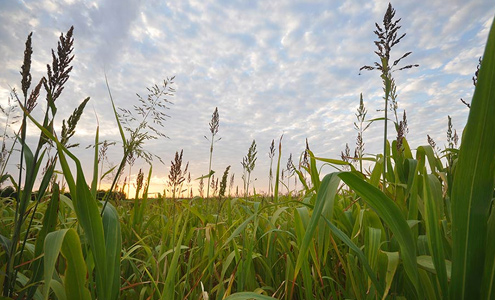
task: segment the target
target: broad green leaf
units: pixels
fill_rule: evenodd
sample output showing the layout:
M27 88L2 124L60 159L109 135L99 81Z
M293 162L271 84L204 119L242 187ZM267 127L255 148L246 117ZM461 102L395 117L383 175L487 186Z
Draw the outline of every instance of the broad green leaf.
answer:
M372 173L370 177L370 182L373 186L378 187L380 181L380 177L383 171L383 155L377 155L377 157L375 165L374 165Z
M64 229L49 233L46 237L44 245L44 283L45 283L43 291L44 299L48 299L50 286L50 283L52 279L55 268L55 264L60 252L61 247L66 233L69 229Z
M397 252L388 252L382 251L383 254L386 255L387 259L387 266L385 278L385 290L383 294L382 300L384 300L388 294L389 291L395 274L400 261L399 258L399 253Z
M432 257L428 255L421 255L417 257L417 262L418 264L421 268L434 274L437 274ZM451 271L452 265L451 261L447 260L445 260L446 272L447 277L450 281L451 277Z
M377 263L378 259L378 255L380 247L381 234L381 230L373 227L368 227L366 231L365 238L365 252L369 263L372 270L376 270ZM368 289L371 285L371 278L369 278L368 283Z
M495 254L495 236L495 212L492 205L492 212L489 218L488 225L487 238L486 245L485 273L484 274L483 280L482 299L491 299L495 298L495 258L494 260Z
M488 216L493 195L495 171L495 83L495 23L492 24L471 105L468 120L464 130L452 189L451 207L452 211L452 237L453 241L452 266L452 277L450 287L450 295L452 299L480 299L482 284L485 271L485 263ZM494 285L493 275L490 282L484 285L486 289Z
M317 194L317 198L315 204L312 215L305 233L305 235L299 250L299 252L294 270L293 282L295 282L299 271L303 263L303 261L307 259L307 255L310 244L319 222L322 212L324 209L325 205L329 205L333 207L333 203L338 185L340 181L338 177L338 173L332 173L325 176L322 181L319 189ZM329 204L326 202L330 202Z
M363 180L352 172L339 173L339 177L371 206L388 226L393 233L399 244L405 270L408 276L415 288L418 295L421 295L417 270L416 259L416 247L412 233L407 223L397 205L380 190Z
M424 295L424 299L432 300L437 299L441 299L435 291L434 284L436 284L435 279L430 276L429 275L426 270L420 269L418 270L419 278L421 283L422 289Z
M118 214L115 208L109 202L104 210L102 218L105 237L106 252L107 258L106 260L107 264L107 284L106 288L109 292L109 299L119 299L120 283L120 258L122 243L120 223Z
M58 231L50 232L46 237L44 245L45 250L44 273L44 278L45 284L43 292L44 300L48 299L52 279L58 257L61 252L66 260L66 268L64 276L64 281L65 293L71 296L71 299L91 299L91 296L86 286L86 267L82 253L79 237L74 229L63 229Z
M314 155L311 150L308 149L308 154L310 158L310 175L313 186L317 192L318 190L319 192L321 182L320 179L318 170L316 164L316 159Z
M98 293L102 298L109 299L111 290L107 289L107 286L112 286L113 278L107 277L106 262L106 253L103 224L95 199L93 198L85 179L81 164L77 157L65 148L52 133L38 123L32 116L28 115L31 121L51 140L56 143L57 149L59 156L61 166L70 191L72 200L78 221L83 229L87 240L91 248L94 259L96 270L96 287ZM66 154L75 162L76 166L77 179L75 181L65 155Z
M441 213L440 208L443 204L441 185L437 178L432 174L426 174L426 170L424 167L423 174L423 197L425 204L425 219L428 241L428 245L433 258L433 260L440 285L442 298L448 298L448 283L443 243L440 220L441 220Z
M96 199L93 198L87 184L80 164L78 160L74 159L76 163L77 171L76 190L74 193L71 189L71 194L77 218L84 231L85 236L89 244L93 254L96 272L96 280L97 294L106 299L111 299L109 294L113 291L107 288L113 285L113 278L108 277L107 266L107 258L103 224L97 204Z
M224 300L248 300L252 299L257 300L272 300L277 298L275 298L271 297L252 292L240 292L231 295L225 298Z
M69 229L65 235L64 241L62 244L61 252L66 260L66 267L64 279L64 283L66 295L70 295L70 298L75 300L80 299L91 299L90 293L86 286L86 279L87 271L81 248L79 237L74 229Z
M57 298L57 300L65 300L67 299L64 287L63 286L60 282L53 280L52 279L50 286L50 287L54 293Z

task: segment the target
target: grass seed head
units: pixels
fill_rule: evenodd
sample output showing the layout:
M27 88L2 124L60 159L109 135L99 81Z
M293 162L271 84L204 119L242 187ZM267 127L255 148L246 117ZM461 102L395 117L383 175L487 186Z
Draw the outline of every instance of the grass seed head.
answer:
M22 90L25 98L27 98L27 93L29 88L31 84L32 77L30 72L31 64L31 59L33 51L32 48L32 31L28 36L25 45L24 58L20 73L22 77L21 82Z

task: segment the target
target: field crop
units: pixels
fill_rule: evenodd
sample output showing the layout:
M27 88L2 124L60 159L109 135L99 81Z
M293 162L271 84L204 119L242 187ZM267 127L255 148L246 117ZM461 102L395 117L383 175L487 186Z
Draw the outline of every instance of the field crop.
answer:
M495 299L495 216L493 205L495 167L495 24L491 28L483 57L475 77L475 91L460 145L449 120L447 131L448 145L440 152L432 142L412 148L406 139L407 119L398 117L393 105L397 94L392 72L416 67L410 64L400 68L399 62L409 56L410 51L392 61L390 51L402 38L393 8L389 5L382 26L376 26L378 62L361 70L378 70L383 83L385 106L383 121L394 123L398 138L390 142L384 131L383 154L364 155L363 132L369 127L362 95L355 125L358 133L356 155L347 150L337 159L319 157L306 145L298 164L290 160L286 169L281 165L282 140L272 142L270 150L270 186L268 195L248 194L252 171L256 166L257 146L254 139L242 162L244 170L244 193L234 195L229 186L229 167L215 180L211 163L218 136L219 113L215 108L210 125L210 157L208 174L197 179L206 195L182 198L183 185L191 180L187 175L188 163L183 163L182 152L176 152L170 172L168 194L148 199L148 183L152 175L152 155L143 146L147 140L165 137L160 129L168 99L175 91L172 87L173 77L149 89L149 97L139 97L141 105L134 111L117 109L112 99L111 86L107 85L123 147L123 155L114 169L103 172L102 163L108 142L99 140L99 129L95 132L93 174L86 179L79 159L70 150L77 145L70 143L89 98L83 100L63 125L61 134L53 131L58 101L72 70L73 28L61 36L46 75L32 88L31 83L31 34L27 38L22 69L22 92L12 91L12 105L22 108L22 119L7 119L11 128L18 126L12 149L2 149L1 182L6 186L0 196L0 299L391 299ZM116 189L125 170L137 157L151 163L148 173L139 172L134 198L122 199L126 188ZM15 146L20 149L19 173L12 176L4 168ZM40 95L46 95L46 110L40 120L32 116ZM36 146L27 145L26 134L27 126L40 132ZM101 178L113 176L110 189L103 193L98 190ZM325 174L319 173L321 163L335 166L341 171ZM303 188L291 189L285 177L296 176ZM48 155L48 147L55 148L55 154ZM387 115L390 106L396 120Z

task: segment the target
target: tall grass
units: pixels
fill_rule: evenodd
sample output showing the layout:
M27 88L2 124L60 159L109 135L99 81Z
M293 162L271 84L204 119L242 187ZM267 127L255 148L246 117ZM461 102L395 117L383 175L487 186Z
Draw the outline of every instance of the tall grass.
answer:
M369 156L358 150L355 158L372 162L369 168L342 160L318 157L306 145L299 168L289 164L303 187L296 193L288 187L288 195L282 195L279 184L284 184L281 174L282 136L279 142L273 198L255 194L248 196L250 178L256 159L256 144L254 140L243 160L245 197L225 197L229 166L222 176L218 198L209 197L180 198L186 171L182 169L182 153L176 153L169 178L172 198L147 198L153 167L139 176L140 187L133 200L114 201L107 195L103 201L97 201L97 187L103 174L99 171L99 128L95 128L93 175L87 182L79 159L71 152L69 140L76 133L76 125L89 99L85 99L66 121L59 139L52 128L56 112L55 100L59 98L71 69L72 29L60 38L58 50L47 75L30 93L31 34L27 41L21 82L24 100L17 101L24 115L17 139L22 151L20 164L25 167L18 178L2 173L2 178L9 178L16 190L16 195L1 197L0 242L0 281L3 299L319 299L488 299L494 298L495 268L495 244L491 238L495 232L495 219L493 210L495 147L494 121L495 107L495 25L492 25L459 150L450 117L447 129L448 147L440 152L431 145L418 145L414 154L405 136L406 120L396 118L398 138L392 141L384 140L384 155ZM118 109L110 96L123 143L123 159L113 180L115 186L129 153L141 153L143 159L148 158L142 143L153 133L140 126L134 130ZM31 115L41 90L46 93L46 111L41 123ZM23 133L28 125L38 129L40 136L34 152L28 144ZM362 140L366 111L361 97L358 113L358 147L365 144ZM167 84L162 88L150 89L150 98L141 103L154 103L167 92ZM346 170L324 175L319 173L318 164L330 164ZM70 193L63 194L56 173L62 174ZM45 158L49 145L56 149L56 157ZM38 191L31 200L36 178L42 178ZM39 175L42 162L48 162L45 172ZM273 141L269 158L275 157L275 146ZM217 210L212 213L211 205L217 199ZM393 19L391 5L386 13Z

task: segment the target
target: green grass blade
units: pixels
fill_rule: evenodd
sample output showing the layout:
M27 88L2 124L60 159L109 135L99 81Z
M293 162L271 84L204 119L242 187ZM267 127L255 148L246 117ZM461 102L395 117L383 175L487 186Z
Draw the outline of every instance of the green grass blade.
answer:
M45 300L47 300L49 295L50 283L52 279L55 268L55 264L59 255L62 244L65 234L69 229L64 229L49 233L46 237L44 245L44 279L45 285L43 291L43 295Z
M63 286L60 282L51 280L51 284L50 287L54 293L54 294L57 298L57 300L66 300L67 298L64 287Z
M387 259L387 265L385 279L385 289L383 295L382 300L386 299L386 295L387 296L392 284L393 280L395 274L400 261L398 252L386 252L382 251L383 255L386 255Z
M307 255L311 241L316 230L320 218L325 205L331 205L333 208L333 203L339 182L338 173L332 173L325 176L321 183L320 189L318 191L316 200L312 215L310 220L304 237L301 245L300 246L299 253L297 258L295 267L294 272L293 282L295 282L297 278L298 273L303 263L307 259ZM332 204L325 204L329 202Z
M452 299L479 299L481 295L481 290L485 265L488 214L493 196L495 164L495 83L495 31L495 24L492 24L479 73L477 85L475 90L467 123L462 136L462 140L452 190L452 236L453 240L452 277L450 288L450 295Z
M188 211L184 218L185 222L182 226L182 229L179 238L176 243L173 256L166 277L164 287L162 294L162 299L172 300L175 299L175 277L177 273L177 268L181 250L182 242L186 231L189 215Z
M492 205L492 212L489 219L488 224L488 229L487 236L492 238L487 239L486 255L485 264L485 271L483 279L482 299L491 299L495 298L495 244L495 239L492 237L495 237L495 213Z
M383 155L377 155L376 163L375 164L373 168L373 170L370 177L370 183L377 188L380 182L380 177L383 171L384 163Z
M421 283L424 296L424 299L433 300L437 299L441 299L435 291L434 284L436 282L433 277L424 270L423 269L419 269L418 271L419 277Z
M280 138L279 145L278 158L277 162L277 166L275 178L274 197L274 202L277 203L278 203L279 191L280 171L281 156L282 150L282 142L283 134Z
M337 237L356 253L362 264L364 265L365 269L379 294L383 295L384 291L383 287L377 279L376 275L372 269L365 255L359 247L355 245L349 237L343 232L334 225L326 218L324 219L334 235Z
M277 299L272 297L271 297L252 292L241 292L230 295L223 300L270 300Z
M108 81L106 74L105 75L105 81L109 95L111 102L113 110L118 127L122 142L123 142L124 148L125 150L127 147L127 142L125 136L124 131L121 124L113 99Z
M371 206L388 226L393 233L399 244L400 248L400 253L402 257L405 271L415 288L418 295L422 295L419 285L418 273L416 261L416 245L413 239L413 236L405 218L402 217L402 213L395 203L377 188L366 182L352 172L339 173L339 177Z
M426 170L424 168L423 175L423 188L424 192L423 197L425 204L425 221L429 248L432 255L441 290L441 295L443 299L448 298L448 283L443 243L440 220L441 222L440 208L443 204L441 185L435 175L431 174L426 174Z
M230 236L224 243L224 246L227 246L230 241L231 241L243 231L244 231L245 227L254 219L256 215L254 214L253 214L234 230L234 231Z
M105 288L112 285L113 278L107 278L106 261L106 252L103 225L102 219L99 213L96 201L92 196L91 192L86 182L81 164L77 157L65 148L52 133L42 126L30 115L28 115L31 121L51 140L56 143L62 169L66 180L70 190L72 200L78 221L83 229L93 254L96 268L96 285L98 293L102 298L107 299L110 297L107 293L112 291ZM72 158L76 165L77 178L75 181L65 155L66 154Z
M316 191L318 191L320 188L320 184L321 184L319 175L318 170L316 164L316 160L314 155L311 150L308 149L308 153L310 158L310 174L311 180Z
M42 227L37 237L35 245L35 251L34 256L36 257L40 256L43 252L44 242L47 234L55 230L56 225L58 216L57 213L58 211L60 198L59 197L59 188L58 184L54 184L52 192L52 196L45 213L42 223ZM33 273L30 279L30 283L34 283L39 281L42 278L43 274L42 272L44 267L43 263L44 259L43 258L33 262L32 267L32 271ZM32 298L36 290L36 286L34 285L28 289L28 298Z
M381 229L371 227L367 227L365 237L365 253L368 261L372 270L376 270L377 265L378 261L378 256L380 248L381 234ZM368 289L371 284L371 278L368 278Z
M109 278L107 272L107 258L103 224L103 222L98 209L96 199L93 198L85 180L82 168L78 160L76 160L77 174L76 187L76 191L71 191L71 194L77 218L84 231L86 239L87 239L93 255L96 269L96 285L98 295L106 299L110 299L109 293L112 291L107 288L113 284L113 278Z
M98 150L99 148L99 126L97 126L95 137L94 155L93 166L93 176L91 184L91 192L92 196L96 199L96 196L98 184L98 174L99 174L98 170L99 166L98 162L99 162L98 158L99 154Z
M45 286L43 292L44 300L48 299L51 282L59 254L61 253L66 259L66 267L64 279L64 285L66 294L71 296L71 299L91 299L89 291L86 287L86 267L82 253L79 237L74 229L64 229L49 233L46 237L44 245L45 251L44 272Z
M421 255L417 257L417 262L418 264L421 268L434 274L436 274L436 269L434 265L433 259L431 256L427 255ZM451 271L452 265L451 261L445 259L446 273L448 280L452 279L451 278Z
M120 227L119 216L115 208L109 203L108 203L103 213L103 225L105 237L106 252L107 258L106 260L107 264L107 284L106 288L109 292L109 300L117 299L119 298L120 284L120 257L122 245L121 229Z
M65 235L64 241L62 244L61 252L66 260L66 267L64 279L64 283L66 295L70 295L70 298L75 300L82 299L87 300L91 299L90 293L86 286L86 279L87 271L81 248L79 237L74 229L69 229Z

